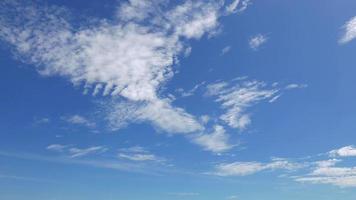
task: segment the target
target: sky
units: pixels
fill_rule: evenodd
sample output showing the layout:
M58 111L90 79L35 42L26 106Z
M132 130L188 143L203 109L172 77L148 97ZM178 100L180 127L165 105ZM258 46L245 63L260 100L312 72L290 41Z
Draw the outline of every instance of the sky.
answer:
M1 0L0 8L0 199L13 200L158 200L276 200L281 199L296 200L335 199L352 200L356 199L356 94L355 90L356 2L349 0L335 1L313 0L288 1L280 0L261 1L253 0L182 0L178 1L160 0L151 1L137 0L75 0Z

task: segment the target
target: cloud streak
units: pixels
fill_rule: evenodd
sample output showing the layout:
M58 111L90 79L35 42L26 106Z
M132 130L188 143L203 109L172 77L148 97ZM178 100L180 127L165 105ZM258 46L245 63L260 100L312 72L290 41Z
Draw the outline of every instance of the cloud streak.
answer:
M212 133L204 134L200 134L193 137L192 140L195 143L203 147L205 150L210 151L216 153L220 153L228 150L232 148L234 145L230 144L229 141L229 135L225 133L225 129L221 126L219 125L215 125Z
M341 44L345 44L355 39L356 37L356 16L354 17L353 17L346 22L343 27L343 34L341 38L339 39L339 43Z
M268 88L266 83L257 81L243 81L240 83L235 81L229 82L218 82L207 86L207 95L210 96L216 97L216 102L220 103L221 108L226 111L220 116L220 120L221 120L230 127L239 129L244 130L251 122L250 115L246 112L248 108L256 104L265 100L272 99L279 93L279 89L273 88Z
M86 156L90 155L101 154L107 151L109 149L103 146L94 146L86 148L82 148L72 147L70 145L52 144L46 147L48 148L45 149L56 152L63 153L67 154L69 157L74 158Z
M292 163L286 160L282 159L275 159L268 163L254 162L242 162L224 163L220 164L215 167L215 172L211 173L219 176L245 176L254 174L263 171L270 170L268 171L279 170L295 170L299 168L300 168L300 164Z
M256 35L250 38L249 43L250 48L253 50L258 50L263 44L267 42L268 38L265 35L259 34Z

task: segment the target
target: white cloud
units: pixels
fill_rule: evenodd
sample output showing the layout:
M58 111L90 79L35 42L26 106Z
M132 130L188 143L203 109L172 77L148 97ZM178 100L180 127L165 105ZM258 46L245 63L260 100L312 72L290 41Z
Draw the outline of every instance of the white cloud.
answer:
M296 178L296 181L305 183L322 184L330 184L341 187L356 187L356 176L344 176L340 177L304 177Z
M219 176L245 176L254 174L262 171L269 170L294 170L300 168L300 164L292 163L286 160L282 159L275 159L277 160L273 160L269 163L251 162L242 162L224 163L220 164L215 167L215 172L212 173Z
M356 187L356 167L352 166L337 166L338 164L340 165L343 160L332 158L334 159L323 160L311 162L312 166L309 173L302 175L294 177L295 181L299 182L317 184L329 184L341 187ZM330 151L327 155L334 157L342 157L355 156L353 146L347 146L342 148Z
M319 167L328 167L335 166L339 161L340 163L340 160L334 159L328 159L330 160L326 160L316 161L314 164Z
M329 152L330 155L336 157L336 156L343 157L352 157L356 156L356 148L353 146L346 146L344 147L343 147L339 149L333 150Z
M134 161L153 161L157 159L155 156L156 155L150 154L131 154L119 153L118 156L120 158L122 158Z
M93 128L97 125L93 122L92 122L86 118L80 115L71 115L73 116L63 117L62 118L62 119L69 123L78 125L82 125L87 127L89 128Z
M211 119L210 116L206 115L202 115L200 118L200 120L202 123L203 124L207 124L210 120Z
M46 149L50 150L60 152L64 151L68 146L59 144L52 144L46 147L48 148Z
M208 1L187 1L181 5L176 6L172 11L168 12L167 18L171 23L176 34L188 38L195 38L197 39L201 37L206 33L214 30L218 25L219 10L221 6L220 2Z
M356 38L356 16L354 17L353 17L348 21L347 21L343 27L344 31L343 29L344 32L342 36L339 40L339 43L344 44L349 42Z
M36 118L35 117L34 124L46 124L50 123L51 120L50 119L45 117L46 118Z
M249 43L250 48L254 50L258 50L260 47L262 45L267 42L268 38L265 36L261 34L258 34L250 38Z
M142 147L138 146L133 146L135 147L132 147L124 149L120 149L118 155L119 158L134 161L163 161L163 159L159 158L155 155L151 153L147 150Z
M92 167L96 168L109 169L123 171L131 172L148 174L153 175L162 175L162 173L166 173L173 172L167 168L163 165L150 165L143 163L122 162L117 160L109 159L75 159L66 157L44 156L36 154L20 153L15 153L1 152L0 150L0 156L10 157L19 159L28 160L41 161L61 164L74 165L80 165Z
M251 4L251 0L233 0L230 4L226 6L226 11L228 14L241 12L245 11L250 4Z
M246 110L250 107L264 100L272 99L278 94L279 90L274 88L268 89L264 82L254 81L244 81L241 83L235 83L235 81L230 83L224 82L220 82L208 85L206 94L209 96L217 96L216 102L221 103L221 107L225 110L225 113L220 116L221 120L233 128L244 129L251 123L250 114L246 113Z
M170 133L189 133L198 131L202 131L204 128L195 118L194 116L187 113L182 109L177 107L173 107L170 103L169 99L163 99L152 102L143 102L139 103L131 102L114 103L109 114L109 120L112 128L116 129L120 128L125 125L129 122L138 122L147 121L152 123L157 128Z
M100 154L105 152L109 149L103 146L94 146L86 148L83 148L71 147L68 145L54 144L50 144L46 149L53 151L59 152L60 153L64 153L68 156L72 158L75 158L93 154Z
M356 167L338 167L334 166L339 162L342 162L339 160L332 159L332 160L321 161L315 162L316 166L309 174L301 176L296 177L295 180L299 182L318 184L330 184L341 187L356 187Z
M74 158L79 157L80 157L92 154L99 154L107 151L108 149L106 147L102 146L92 146L94 147L82 148L78 148L72 147L74 148L69 148L68 151L70 155L70 157Z
M180 95L182 97L188 97L194 95L197 90L206 83L204 81L202 82L197 84L191 89L187 91L186 92L183 88L179 88L176 90Z
M301 89L306 88L309 86L306 84L296 84L292 83L294 84L290 84L285 87L286 90L297 89Z
M231 50L231 46L228 46L224 47L221 51L220 55L224 55L230 51Z
M213 132L208 134L202 134L194 136L192 140L197 144L203 147L205 150L217 153L223 152L232 148L234 146L230 144L229 143L229 136L225 133L225 129L222 126L216 125Z
M64 76L76 85L84 85L85 94L90 92L94 95L104 95L119 96L128 101L140 104L139 119L132 117L125 118L125 121L119 122L122 116L116 116L118 125L127 124L131 120L139 122L147 121L167 132L181 132L186 133L201 130L201 126L195 118L184 110L180 108L173 107L165 97L161 97L158 93L164 83L170 79L174 74L172 67L186 46L187 39L199 39L205 34L212 34L219 26L218 19L220 15L222 4L214 1L186 1L178 6L168 7L163 1L151 2L131 0L118 6L117 17L112 20L105 19L96 21L92 24L86 24L76 29L66 18L69 12L63 8L53 7L35 6L30 3L21 1L7 1L0 4L2 12L0 14L0 38L12 45L18 58L35 65L40 74L50 76ZM110 112L110 119L114 119L113 112ZM162 112L157 111L162 108Z

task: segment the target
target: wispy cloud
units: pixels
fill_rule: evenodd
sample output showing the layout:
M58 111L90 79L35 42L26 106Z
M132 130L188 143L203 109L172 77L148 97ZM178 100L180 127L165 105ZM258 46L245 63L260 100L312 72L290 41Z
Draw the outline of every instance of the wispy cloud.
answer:
M240 83L236 83L236 81L229 82L218 82L207 86L207 95L216 97L216 102L221 103L221 108L223 108L226 112L220 116L220 119L228 125L233 128L244 129L251 123L250 114L246 112L248 108L262 101L274 98L280 90L272 87L268 88L266 83L257 81L244 81Z
M228 46L224 47L221 51L220 55L224 55L228 53L231 49L231 46Z
M329 154L334 157L340 156L338 157L355 157L356 155L356 147L352 146L346 146L339 149L336 149L329 152Z
M71 124L80 125L85 126L89 128L94 128L96 127L96 123L91 121L83 116L79 115L71 115L73 116L63 117L62 118L63 120Z
M177 91L181 97L188 97L194 95L197 90L204 85L205 85L205 81L202 82L197 84L194 87L187 91L182 88L179 88L175 91Z
M269 162L260 162L256 161L244 162L225 162L215 165L213 170L206 174L225 177L242 176L246 176L267 171L282 171L283 173L288 172L288 174L283 174L281 177L289 178L297 182L315 184L327 184L342 187L356 187L356 166L352 166L352 163L343 161L347 157L354 157L354 150L353 146L347 146L342 148L330 151L326 153L318 154L318 155L292 159L274 158Z
M160 162L165 160L163 159L158 157L142 147L138 146L136 146L132 147L123 149L119 149L118 158L123 159L125 159L133 161L153 161Z
M201 146L206 150L216 153L220 153L225 151L231 149L234 145L229 144L229 137L230 136L225 133L225 129L221 126L217 125L216 124L212 133L204 134L200 134L193 137L193 142Z
M211 174L214 174L220 176L245 176L254 174L262 171L269 170L293 170L297 169L301 167L299 164L290 162L284 159L276 159L268 163L254 162L242 162L224 163L220 164L215 167L215 171Z
M268 38L265 35L259 34L256 35L250 38L248 43L249 43L250 48L254 50L258 50L261 46L262 45L267 42Z
M117 102L118 106L110 107L109 119L114 121L118 124L126 124L131 121L138 122L149 122L167 132L184 133L200 131L202 128L198 121L184 110L171 105L167 98L158 95L158 91L174 74L172 67L176 62L178 57L188 48L187 40L197 39L215 32L219 27L218 20L222 11L222 4L215 1L186 1L176 6L170 7L162 1L149 2L129 1L117 5L117 13L112 19L88 20L92 23L79 25L79 29L73 26L67 16L74 14L65 9L53 6L35 5L26 1L1 1L0 26L0 38L12 45L17 57L36 66L40 74L48 76L58 75L66 77L75 85L82 85L86 94L120 97L124 98L113 98L113 102ZM122 101L140 105L138 113L125 118L114 114L121 114L124 110L112 111L116 108L122 106ZM77 117L76 121L85 122Z
M338 163L342 161L333 159L332 160L328 160L315 162L315 166L310 173L306 175L298 176L295 179L296 181L305 183L322 184L329 184L342 187L356 187L356 167L336 167L337 162Z
M231 3L226 6L226 12L230 14L233 13L237 13L245 11L250 4L251 4L251 0L232 0Z
M38 125L39 124L46 124L50 123L51 119L50 121L50 118L45 117L43 118L35 118L34 120L34 124Z
M354 17L353 17L348 21L347 21L343 27L343 34L339 41L340 44L344 44L349 42L355 39L356 37L356 16Z
M100 146L95 146L91 147L85 148L80 148L72 147L74 148L69 148L70 157L74 158L76 157L80 157L92 154L99 154L107 151L108 149L106 147Z
M295 89L301 89L306 88L309 86L306 84L298 84L292 83L294 84L289 84L284 88L288 90Z
M97 168L108 169L128 172L139 173L153 175L160 175L163 173L171 173L178 172L173 170L162 165L151 165L148 163L144 163L140 162L140 163L134 162L136 163L128 162L123 162L116 159L82 159L66 157L46 156L36 154L22 153L17 153L1 152L0 150L0 156L3 156L18 159L28 160L41 161L61 164L70 165L77 165Z
M45 149L58 152L62 152L68 148L68 146L66 145L56 144L52 144L46 147L48 148Z
M110 106L110 110L108 110L108 119L113 130L119 129L125 126L130 123L134 122L138 123L143 122L150 122L159 130L163 130L164 132L185 134L200 131L201 131L205 128L196 120L196 117L186 112L182 109L177 107L173 107L170 103L170 99L164 99L148 103L144 102L123 102L119 103L115 102Z
M70 147L73 145L50 144L52 145L47 146L47 148L46 149L57 152L64 153L68 156L72 158L83 157L83 156L99 154L106 152L109 149L103 146L94 146L86 148L84 148Z

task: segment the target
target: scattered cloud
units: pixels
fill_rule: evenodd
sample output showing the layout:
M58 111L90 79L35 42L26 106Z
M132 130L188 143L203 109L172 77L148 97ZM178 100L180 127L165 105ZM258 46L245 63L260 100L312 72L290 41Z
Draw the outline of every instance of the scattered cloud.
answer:
M254 50L258 50L261 46L262 45L267 42L268 39L265 35L259 34L256 35L250 38L249 43L250 48Z
M219 18L228 12L232 13L244 11L249 4L249 0L233 1L226 9L220 1L209 0L185 1L175 6L168 6L164 0L154 1L144 1L130 0L116 5L116 15L109 19L86 20L86 22L73 25L70 18L75 17L70 11L62 7L39 5L23 0L0 2L0 39L10 44L15 56L25 62L32 64L39 73L44 76L62 76L79 88L83 88L85 94L107 98L100 98L102 107L101 111L109 127L113 132L132 123L151 123L157 130L170 134L191 134L194 142L213 152L222 152L231 148L228 142L229 135L225 133L224 126L217 122L213 133L206 133L208 117L200 118L179 107L175 106L171 97L163 92L164 86L176 73L173 67L178 63L180 56L192 50L188 41L200 39L204 36L209 36L219 30ZM207 94L214 96L224 112L219 118L224 125L239 129L245 129L251 122L251 117L247 110L251 106L265 100L273 101L277 99L278 89L272 88L267 88L265 83L257 81L246 81L240 84L222 82L209 85ZM84 149L74 147L64 150L74 157L103 152L105 147L97 146ZM79 114L63 118L68 123L85 126L89 128L95 128L97 124ZM257 35L251 44L256 49L266 41L266 37ZM182 96L192 96L201 85L197 84L193 89L186 92L182 91ZM155 158L147 155L130 158L146 160ZM125 153L120 156L130 159ZM226 47L225 54L230 49Z
M208 134L200 134L193 137L193 142L203 147L205 150L210 151L216 153L220 153L230 149L234 146L230 144L229 143L229 136L225 133L225 129L222 126L216 125L213 132Z
M69 147L66 145L56 144L52 144L46 147L48 148L45 149L58 152L62 152Z
M84 156L96 154L100 154L105 152L109 149L103 146L94 146L86 148L83 148L71 147L71 145L52 144L46 147L47 150L56 151L54 152L64 153L68 156L72 158L82 157Z
M155 155L151 153L147 150L142 147L138 146L133 146L135 147L132 147L124 149L120 149L118 155L119 158L134 161L163 161L163 159L159 158Z
M163 173L171 173L173 172L166 168L162 165L156 166L139 163L140 164L129 162L131 163L118 161L117 159L84 159L86 158L81 159L66 157L45 156L36 154L21 153L17 153L1 152L0 150L0 156L2 156L20 159L27 160L41 161L61 164L72 165L78 165L91 167L98 168L115 170L122 171L140 173L145 174L156 175L160 175Z
M34 124L46 124L50 123L51 120L49 118L45 117L43 118L35 118L34 120Z
M92 122L86 118L80 115L71 115L73 116L63 117L62 116L62 120L66 121L68 123L72 124L85 126L89 128L94 128L96 127L96 123Z
M331 159L329 160L315 162L315 166L309 174L295 177L297 178L294 179L299 182L317 184L330 184L341 187L356 187L356 167L336 167L336 164L341 162L341 160Z
M68 19L72 13L64 8L54 6L34 5L29 2L18 0L1 2L0 25L0 38L12 45L17 58L34 65L40 74L47 76L62 75L78 86L83 85L86 94L106 96L121 97L116 106L110 108L109 119L120 125L127 124L131 121L138 122L151 122L157 127L167 132L181 132L185 133L198 131L203 129L197 120L183 109L172 106L165 96L158 95L158 92L167 81L174 75L173 66L178 62L178 58L185 50L190 48L186 40L199 39L205 35L213 34L219 27L218 19L221 15L223 5L219 2L213 1L186 1L176 6L170 7L166 5L165 1L145 2L132 0L117 5L117 14L113 19L87 20L86 24L79 24L79 28L75 28ZM125 118L119 115L115 119L114 114L121 114L123 110L113 111L114 108L122 106L122 101L140 105L138 113ZM77 117L77 123L91 125ZM185 127L186 123L191 124Z
M239 13L245 11L250 4L251 4L251 0L233 0L230 4L226 6L226 11L228 14L235 13Z
M297 89L301 89L306 88L309 86L306 84L290 84L286 86L285 88L286 90Z
M272 99L277 95L278 95L279 89L273 88L268 88L266 83L257 81L244 81L241 83L236 83L236 81L229 82L218 82L207 86L207 95L216 97L215 101L221 104L221 108L225 110L225 113L220 116L221 120L228 125L233 128L242 129L246 128L251 122L250 114L246 112L248 108L260 102L265 100Z
M203 124L207 124L210 120L211 119L209 115L202 115L200 118L201 123Z
M195 116L189 114L182 109L177 107L173 107L170 103L170 99L164 99L159 101L149 102L128 102L114 103L110 108L108 112L108 119L110 123L113 130L119 129L126 125L130 122L141 122L146 121L150 122L159 130L163 130L164 132L185 134L204 130L204 127L196 120Z
M254 174L262 171L269 170L295 170L301 167L300 165L296 163L292 163L286 160L282 159L276 159L268 163L252 162L242 162L224 163L220 164L215 167L215 172L212 173L219 176L245 176Z
M107 151L108 149L106 147L102 146L92 146L94 147L82 148L78 148L72 147L74 148L69 148L68 151L70 153L70 157L74 158L79 157L81 157L93 154L100 154Z
M346 146L344 147L343 147L339 149L333 150L329 152L330 156L337 157L355 157L356 155L356 147L352 146Z
M340 187L356 187L356 166L348 166L341 158L353 156L352 146L347 146L333 151L331 151L326 154L319 154L316 156L308 156L307 158L293 159L295 161L290 161L291 159L274 158L269 162L266 163L254 161L250 162L235 162L218 164L214 167L214 171L208 174L220 176L245 176L254 174L265 171L272 171L279 170L288 171L290 175L284 175L283 177L291 178L295 181L303 183L320 184L328 184ZM321 159L320 156L334 157L336 156L339 158Z
M343 27L343 34L339 41L340 44L344 44L349 42L355 39L356 37L356 16L354 17L353 17L348 21L347 21Z
M296 178L296 181L305 183L322 184L330 184L341 187L356 187L356 176L354 175L350 176L346 176L334 177L330 176L318 177L304 177ZM346 169L344 168L340 170L349 170L351 169ZM341 169L336 169L339 170Z
M230 51L231 50L231 46L228 46L224 47L221 51L220 55L224 55Z
M195 85L193 88L187 91L186 92L183 88L179 88L175 91L177 91L181 97L188 97L194 95L197 90L204 85L205 85L206 82L204 81L200 83Z

